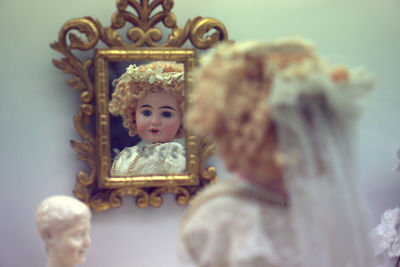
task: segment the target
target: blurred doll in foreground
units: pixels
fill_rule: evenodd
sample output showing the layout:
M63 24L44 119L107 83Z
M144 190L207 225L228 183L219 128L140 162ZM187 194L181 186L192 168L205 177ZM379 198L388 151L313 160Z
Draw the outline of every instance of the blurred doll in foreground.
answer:
M38 208L36 215L37 226L42 238L45 242L46 250L48 254L48 259L46 267L73 267L75 264L84 262L86 258L86 254L91 242L89 234L91 214L88 206L79 200L68 196L52 196L42 201Z
M109 111L114 115L120 115L123 120L123 126L128 129L130 136L139 135L141 139L140 143L134 146L125 148L115 159L110 170L111 175L121 176L178 173L184 172L186 167L185 148L176 138L182 138L184 134L182 122L184 101L185 87L183 64L165 61L157 61L138 66L131 64L116 82L116 87L109 105Z
M343 67L331 67L318 56L313 45L303 39L288 39L270 43L248 42L236 44L223 44L204 58L197 72L194 86L193 105L187 116L187 125L201 134L211 134L214 138L219 154L229 171L235 172L237 176L207 188L196 197L184 217L181 225L180 254L184 266L252 266L360 267L375 266L369 250L367 229L364 212L354 180L352 159L353 155L351 138L359 112L357 101L372 88L373 80L367 72L361 69L349 70Z

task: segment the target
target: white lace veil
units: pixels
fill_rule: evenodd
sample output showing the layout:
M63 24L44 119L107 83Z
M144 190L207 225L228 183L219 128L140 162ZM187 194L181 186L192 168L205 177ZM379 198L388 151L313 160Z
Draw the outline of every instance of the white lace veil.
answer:
M274 80L270 97L268 103L272 118L277 122L280 146L284 160L284 174L285 182L289 192L293 221L302 260L302 266L313 267L346 267L375 266L369 247L368 232L363 205L356 188L353 162L352 137L358 113L357 100L372 87L373 79L366 71L359 69L350 72L349 80L345 82L334 82L325 71L312 71L300 78L291 76L287 74L277 75Z

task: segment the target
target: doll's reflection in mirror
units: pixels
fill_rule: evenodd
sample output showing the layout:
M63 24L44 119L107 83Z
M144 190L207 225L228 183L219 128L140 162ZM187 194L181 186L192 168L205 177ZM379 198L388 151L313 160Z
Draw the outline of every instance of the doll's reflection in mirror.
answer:
M185 171L186 161L184 143L182 138L185 133L182 126L185 88L183 64L169 61L157 61L138 66L130 65L122 76L114 82L115 91L109 104L109 110L111 114L121 116L123 125L128 130L131 137L139 135L141 141L136 145L124 148L114 159L110 172L111 176L128 176L181 173Z

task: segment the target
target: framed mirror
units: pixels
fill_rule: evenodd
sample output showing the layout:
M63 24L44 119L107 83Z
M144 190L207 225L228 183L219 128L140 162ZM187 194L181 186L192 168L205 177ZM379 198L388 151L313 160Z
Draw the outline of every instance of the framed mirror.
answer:
M69 20L60 31L58 41L51 44L51 48L63 54L64 58L52 61L56 67L74 76L66 82L74 88L82 91L80 98L82 102L74 118L74 126L83 140L71 140L71 145L78 154L78 159L87 164L88 170L79 171L76 178L74 194L96 211L102 211L122 205L122 196L130 195L136 198L136 203L138 207L159 206L163 203L162 194L175 193L177 204L186 205L196 192L205 185L217 181L216 169L212 166L206 166L206 159L215 153L215 148L210 138L197 136L185 128L184 121L185 112L190 105L192 71L197 62L197 49L209 49L218 42L229 40L224 24L215 19L197 17L187 22L184 28L177 27L175 15L170 11L175 3L171 0L128 0L116 0L117 10L112 17L112 26L103 28L99 21L88 17ZM121 29L127 30L125 41L118 33ZM166 28L172 30L167 39L162 37ZM193 48L182 48L187 41L191 42ZM137 14L130 13L128 8L133 8ZM165 30L154 26L161 23ZM127 28L127 22L133 27Z

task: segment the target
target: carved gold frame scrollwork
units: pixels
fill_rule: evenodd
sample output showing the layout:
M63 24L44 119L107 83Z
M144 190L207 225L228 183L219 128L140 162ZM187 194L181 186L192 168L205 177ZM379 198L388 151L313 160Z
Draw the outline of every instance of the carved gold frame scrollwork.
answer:
M151 60L168 60L184 62L185 69L186 101L190 105L189 98L191 82L191 70L196 62L196 49L182 49L181 46L190 41L194 48L207 49L219 42L228 40L228 35L225 27L218 19L197 17L186 22L184 28L177 27L175 14L171 12L174 4L174 0L116 0L117 11L113 14L111 27L103 27L99 21L90 17L71 19L64 24L59 33L58 40L51 44L51 48L65 55L61 60L53 60L54 65L66 73L75 75L66 82L74 88L82 91L80 98L82 102L73 120L75 128L83 140L71 140L71 145L78 154L78 159L86 163L90 171L79 171L76 180L74 194L97 212L120 206L124 195L136 196L136 206L143 207L151 206L158 207L163 203L162 194L169 192L175 194L177 203L184 205L188 203L197 190L206 184L216 181L217 176L215 167L206 167L205 160L216 152L210 137L197 137L186 130L186 172L181 175L157 175L138 177L109 177L108 172L110 166L109 119L107 110L108 100L108 71L106 66L108 61ZM93 57L83 60L74 54L75 50L92 52ZM171 32L165 42L160 44L164 32L155 26L161 23ZM127 42L117 33L128 23L133 24L127 31ZM89 127L94 120L96 125L96 134ZM109 48L97 48L100 40ZM85 41L72 31L77 31L86 37ZM137 14L129 13L128 7L133 8Z

